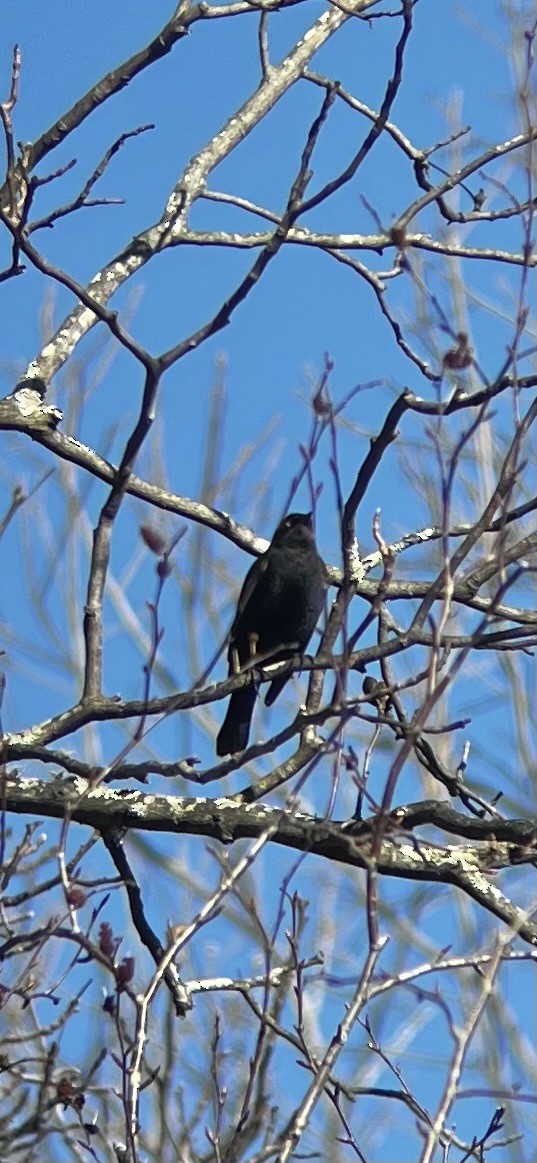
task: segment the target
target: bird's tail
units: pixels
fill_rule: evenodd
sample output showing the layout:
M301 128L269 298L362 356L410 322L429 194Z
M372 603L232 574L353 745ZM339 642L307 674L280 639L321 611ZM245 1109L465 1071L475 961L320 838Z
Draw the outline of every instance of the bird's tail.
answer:
M273 680L268 689L265 699L265 703L267 706L271 706L277 698L289 680L289 674L275 680Z
M224 721L217 738L216 747L217 756L221 757L241 751L247 746L253 710L257 695L257 690L255 684L251 683L247 687L232 694Z

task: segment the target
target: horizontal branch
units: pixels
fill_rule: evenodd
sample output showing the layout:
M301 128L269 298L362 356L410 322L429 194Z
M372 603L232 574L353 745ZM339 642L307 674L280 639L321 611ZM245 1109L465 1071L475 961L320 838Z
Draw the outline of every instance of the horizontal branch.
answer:
M378 819L362 822L331 822L300 812L291 812L259 804L239 805L224 797L213 800L151 795L136 791L116 791L102 786L88 791L88 783L81 779L42 781L30 778L15 780L5 778L4 799L6 811L62 819L67 815L75 822L104 832L112 828L210 837L228 845L242 839L258 839L268 828L273 829L270 842L365 870L370 869ZM537 820L503 820L477 821L433 801L393 809L385 821L376 864L379 874L407 879L448 884L462 890L504 922L512 926L526 942L537 948L537 926L484 875L517 865L534 863L537 857ZM402 828L418 822L436 823L442 828L450 823L460 836L480 834L480 845L440 846L400 834ZM510 839L498 840L499 832Z
M370 251L377 254L393 248L396 252L400 249L400 236L393 230L371 235L343 232L339 233L311 231L301 225L291 230L285 240L289 244L308 246L328 251L349 250ZM404 235L405 249L420 249L451 257L475 259L500 262L518 266L536 266L537 255L529 256L492 247L474 247L434 239L431 235L423 232L410 232ZM188 229L168 245L216 246L237 249L251 249L266 246L270 239L272 232L264 231L255 232L203 231Z
M120 721L151 716L165 716L214 703L243 688L253 681L257 684L267 683L284 676L312 671L353 671L364 674L367 666L414 648L429 648L435 640L431 634L419 630L406 633L402 631L380 643L375 643L346 655L320 654L314 656L297 654L286 661L264 665L232 675L220 682L149 699L123 700L116 696L98 695L86 698L55 715L20 732L5 733L0 750L3 763L29 757L28 748L32 751L68 735L91 723ZM447 649L469 648L482 649L523 649L534 646L534 636L527 632L503 630L500 634L477 633L464 636L445 635L438 639L439 645ZM273 743L279 745L309 725L321 726L328 719L342 711L340 705L329 704L309 715L300 710L290 728L280 734ZM502 618L501 607L495 607L493 601L473 599L467 605ZM356 713L367 697L363 696L348 703L348 713ZM520 615L527 613L528 624L536 625L537 611L519 611ZM378 591L378 583L368 583L370 599L374 601ZM366 583L361 583L360 594L365 591ZM384 598L395 596L388 591ZM516 612L506 615L513 618Z
M0 401L0 430L18 431L63 459L78 466L111 486L116 479L117 468L92 448L58 429L63 414L56 408L42 403L46 385L35 379L21 381L15 392ZM160 509L194 521L223 535L240 548L253 554L263 553L268 547L268 540L257 536L226 513L148 482L132 473L125 488L128 493ZM401 399L406 401L407 409L427 415L444 415L476 407L514 386L513 376L505 375L489 386L468 397L459 393L440 405L420 398L412 393L403 393ZM390 547L390 552L399 553L414 545L444 536L446 532L439 527L432 527L409 535ZM394 598L423 597L425 583L396 582L390 585L387 595ZM491 522L485 532L494 531L534 510L536 503L533 499ZM381 564L381 556L377 550L361 560L364 573ZM516 380L517 390L529 389L537 385L537 376L529 375ZM328 571L331 584L340 586L343 576L341 570L329 566ZM366 583L357 589L360 596L369 597L376 594L375 583ZM464 536L473 526L466 524L447 531L449 536ZM499 617L514 618L515 612L503 607L495 609ZM486 599L477 598L472 608L485 611ZM456 591L455 599L464 601L473 595ZM522 614L523 620L532 623L525 610Z

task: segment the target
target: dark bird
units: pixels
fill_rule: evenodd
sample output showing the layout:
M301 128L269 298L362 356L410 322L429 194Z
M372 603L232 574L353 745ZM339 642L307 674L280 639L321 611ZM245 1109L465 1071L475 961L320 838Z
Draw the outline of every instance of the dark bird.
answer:
M228 657L230 677L258 658L267 663L282 661L304 651L314 630L323 607L326 584L326 569L316 548L312 526L312 514L291 513L281 521L266 552L253 564L244 581L231 631ZM220 757L243 750L247 746L251 719L258 691L257 685L253 682L232 694L224 721L217 738L216 751ZM272 680L265 699L266 705L271 706L287 682L289 675Z

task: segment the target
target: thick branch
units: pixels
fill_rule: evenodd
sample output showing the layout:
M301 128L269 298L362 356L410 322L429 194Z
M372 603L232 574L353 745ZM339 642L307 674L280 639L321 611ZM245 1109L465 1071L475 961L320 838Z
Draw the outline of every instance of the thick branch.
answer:
M5 802L7 811L62 819L68 811L72 820L101 831L118 828L213 837L225 844L262 835L268 827L275 829L270 842L366 870L370 868L377 821L332 823L300 812L292 813L263 805L235 805L227 798L211 800L146 795L139 791L117 792L102 786L90 792L84 780L42 782L33 778L16 781L6 779ZM498 918L517 929L521 938L537 948L537 926L484 876L514 865L533 864L537 857L537 821L480 821L452 812L451 821L458 826L460 836L480 830L488 841L479 846L458 845L450 848L401 836L401 827L424 811L429 823L435 821L435 802L393 809L386 818L376 866L379 874L452 885L461 889ZM445 806L438 818L443 828L450 817ZM512 838L499 841L495 833L501 829Z

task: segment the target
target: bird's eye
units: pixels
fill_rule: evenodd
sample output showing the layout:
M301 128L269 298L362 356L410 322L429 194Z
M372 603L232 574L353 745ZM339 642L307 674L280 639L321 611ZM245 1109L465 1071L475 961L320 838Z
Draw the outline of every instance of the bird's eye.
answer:
M289 519L285 521L285 527L287 528L291 528L291 522Z

